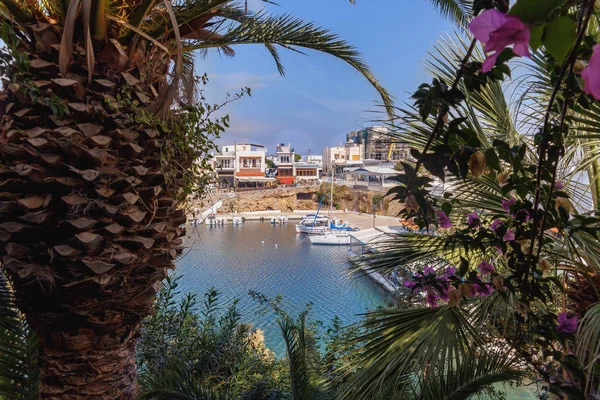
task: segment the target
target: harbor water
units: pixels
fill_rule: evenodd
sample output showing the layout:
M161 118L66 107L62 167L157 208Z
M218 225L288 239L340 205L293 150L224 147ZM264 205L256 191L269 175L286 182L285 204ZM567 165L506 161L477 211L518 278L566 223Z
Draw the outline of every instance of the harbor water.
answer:
M285 353L285 346L274 317L272 313L260 313L262 307L248 295L249 291L257 291L271 298L282 294L284 308L290 315L298 315L310 301L313 305L309 319L321 321L327 326L336 315L346 324L358 321L361 314L382 305L389 299L387 293L369 278L362 275L350 275L347 246L312 246L307 236L295 234L294 223L274 225L266 222L249 222L239 226L208 226L188 227L187 248L177 264L176 275L182 275L179 288L184 292L197 293L197 300L201 305L202 297L209 288L213 287L222 293L222 299L230 302L235 298L239 298L238 308L242 315L242 320L264 331L266 344L281 358Z

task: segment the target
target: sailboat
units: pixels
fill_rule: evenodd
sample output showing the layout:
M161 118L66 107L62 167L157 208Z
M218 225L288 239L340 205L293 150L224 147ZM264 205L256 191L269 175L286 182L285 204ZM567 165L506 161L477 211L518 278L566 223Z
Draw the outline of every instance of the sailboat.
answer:
M337 218L333 218L333 193L334 185L333 187L334 180L333 169L332 167L330 202L329 230L317 236L312 236L309 238L312 244L317 245L350 245L350 237L348 232L354 230L359 230L356 228L352 228L348 223L340 222Z

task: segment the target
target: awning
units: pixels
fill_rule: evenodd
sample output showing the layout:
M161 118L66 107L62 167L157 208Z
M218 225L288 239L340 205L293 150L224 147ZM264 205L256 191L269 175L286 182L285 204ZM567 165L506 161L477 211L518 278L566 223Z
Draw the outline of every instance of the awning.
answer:
M273 178L265 177L242 176L240 177L236 177L236 179L240 182L276 182L277 179Z
M276 179L282 184L293 184L295 180L295 177L293 176L281 176Z
M399 174L400 172L395 170L391 168L383 167L372 167L368 166L370 167L365 167L359 168L353 171L349 172L349 174L354 175L382 176L393 176Z

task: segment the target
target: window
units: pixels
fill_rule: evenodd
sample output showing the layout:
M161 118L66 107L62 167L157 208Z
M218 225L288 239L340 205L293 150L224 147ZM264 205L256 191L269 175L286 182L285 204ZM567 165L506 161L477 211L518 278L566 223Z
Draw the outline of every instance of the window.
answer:
M262 164L262 160L259 158L240 158L240 166L241 168L252 169L260 169Z
M221 159L220 167L223 168L233 168L233 160L229 159L223 159L222 161Z
M315 177L317 176L317 172L316 169L297 169L297 176L304 177Z

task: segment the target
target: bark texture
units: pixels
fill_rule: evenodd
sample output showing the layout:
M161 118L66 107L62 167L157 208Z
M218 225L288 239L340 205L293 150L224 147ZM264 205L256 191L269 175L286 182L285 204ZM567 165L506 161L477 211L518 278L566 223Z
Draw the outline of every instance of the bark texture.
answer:
M175 146L169 132L135 119L140 110L132 105L113 107L126 96L143 105L154 99L161 88L146 86L140 69L116 72L109 63L98 62L91 85L87 83L84 50L76 49L68 76L60 77L58 73L58 35L42 27L47 36L44 41L20 48L29 63L29 69L15 72L0 94L0 248L3 264L14 280L18 303L40 340L42 399L130 399L135 397L135 376L134 349L142 319L151 312L153 300L167 271L180 251L185 215L178 207L177 190L183 185L183 174L169 167L169 158L176 154L182 171L192 163L191 152ZM61 116L51 105L62 104L66 112Z

